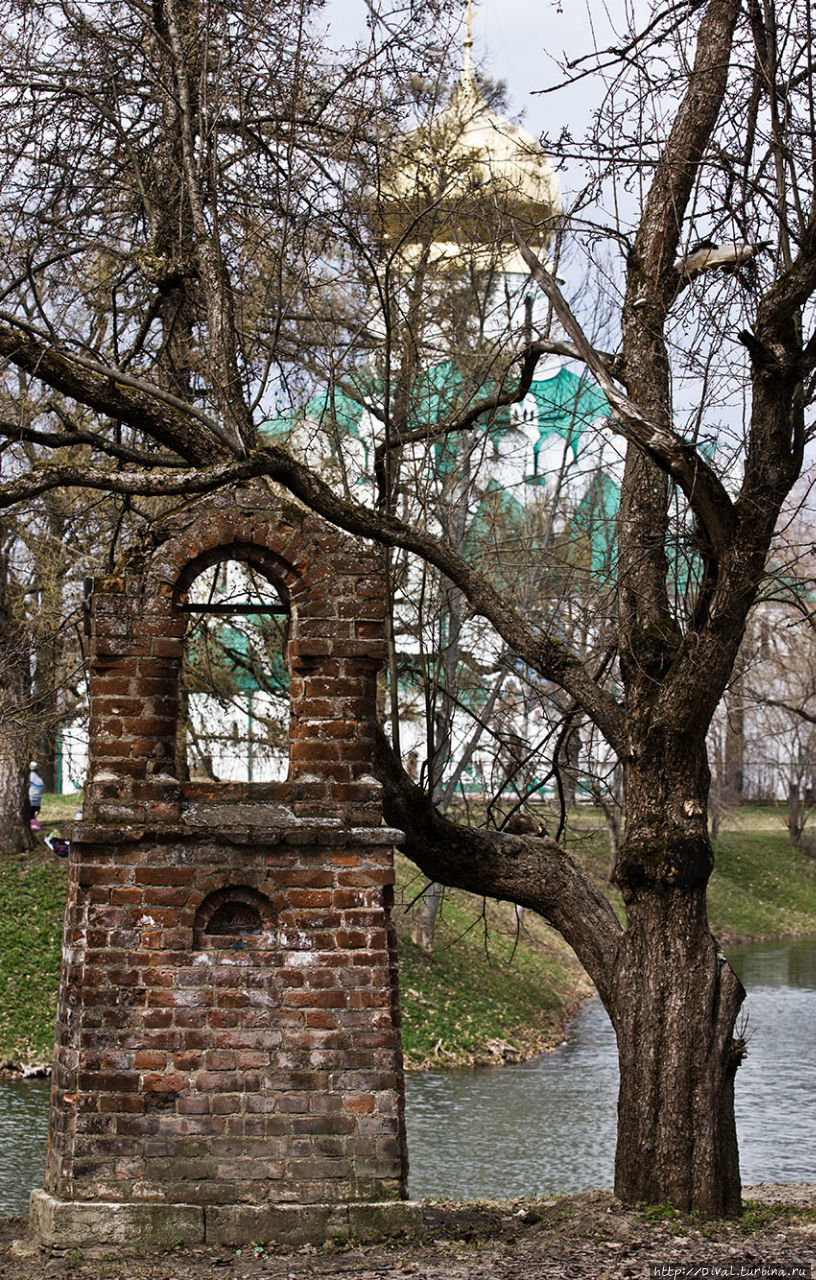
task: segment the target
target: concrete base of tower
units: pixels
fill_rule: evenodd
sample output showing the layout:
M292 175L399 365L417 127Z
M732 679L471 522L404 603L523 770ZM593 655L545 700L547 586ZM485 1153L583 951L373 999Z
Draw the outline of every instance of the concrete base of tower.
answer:
M363 1239L408 1233L416 1236L423 1232L422 1208L418 1202L402 1201L272 1205L258 1204L203 1205L61 1200L38 1188L30 1196L30 1223L34 1239L42 1246L58 1248L87 1247L97 1245L127 1245L160 1249L182 1244L220 1244L243 1245L260 1241L297 1245L343 1238Z

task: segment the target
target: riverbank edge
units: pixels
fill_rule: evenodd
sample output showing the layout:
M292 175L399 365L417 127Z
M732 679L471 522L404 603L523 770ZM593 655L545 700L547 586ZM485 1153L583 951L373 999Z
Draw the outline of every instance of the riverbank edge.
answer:
M595 988L583 970L579 970L574 988L563 996L560 1015L552 1025L544 1029L522 1026L508 1029L507 1038L488 1040L482 1048L466 1054L450 1054L443 1062L428 1058L405 1063L405 1075L418 1075L433 1071L475 1070L516 1065L530 1062L555 1051L566 1041L570 1024L586 1003L597 995Z
M428 1060L405 1066L406 1074L420 1074L430 1071L462 1070L514 1065L531 1062L556 1050L565 1043L569 1035L569 1026L587 1002L597 997L597 991L585 971L579 968L574 990L566 995L562 1006L563 1015L557 1025L542 1033L535 1028L520 1027L509 1032L516 1043L505 1042L491 1043L484 1052L439 1062ZM747 946L759 943L783 943L816 939L816 931L751 936L739 933L716 935L718 945L725 947Z

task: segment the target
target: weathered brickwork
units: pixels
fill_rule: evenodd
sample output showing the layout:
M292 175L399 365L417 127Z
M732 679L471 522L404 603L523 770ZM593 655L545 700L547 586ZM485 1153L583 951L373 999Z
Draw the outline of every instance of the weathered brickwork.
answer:
M390 916L395 832L382 827L379 787L371 776L376 674L383 658L384 594L374 558L357 544L259 490L247 490L198 503L171 523L139 572L99 581L92 596L91 671L91 752L85 814L72 843L45 1189L56 1202L213 1207L245 1206L221 1231L260 1237L250 1206L333 1205L398 1200L405 1195L406 1165L395 943ZM286 784L181 784L173 775L184 620L178 604L200 568L226 558L245 558L267 574L290 609L287 661L291 677L291 761Z

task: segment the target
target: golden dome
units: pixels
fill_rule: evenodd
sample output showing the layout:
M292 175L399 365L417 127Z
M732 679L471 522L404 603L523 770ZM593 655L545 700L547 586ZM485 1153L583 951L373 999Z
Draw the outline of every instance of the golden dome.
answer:
M395 167L382 189L385 230L391 243L401 240L412 252L430 240L433 258L453 258L467 252L495 253L504 271L529 272L513 243L509 220L516 220L521 231L538 249L548 247L562 206L559 179L542 146L520 127L490 110L475 85L470 60L470 35L468 29L463 74L447 106L430 121L404 135Z

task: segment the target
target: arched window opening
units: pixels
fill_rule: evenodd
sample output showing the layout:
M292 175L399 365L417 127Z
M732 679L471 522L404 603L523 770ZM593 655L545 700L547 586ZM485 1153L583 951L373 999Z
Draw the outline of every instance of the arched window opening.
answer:
M272 904L267 896L249 885L232 885L213 891L202 901L197 910L193 930L193 945L196 950L228 948L243 949L267 948L278 944L274 933L275 917Z
M239 558L224 558L199 570L178 605L187 616L177 748L177 773L183 779L231 782L258 782L282 780L287 776L289 756L289 683L285 657L289 610L271 581L259 566Z
M256 906L239 902L228 902L223 904L214 912L205 929L205 934L211 936L222 936L258 934L262 931L262 918Z

